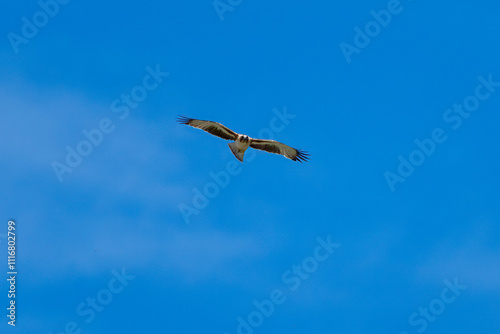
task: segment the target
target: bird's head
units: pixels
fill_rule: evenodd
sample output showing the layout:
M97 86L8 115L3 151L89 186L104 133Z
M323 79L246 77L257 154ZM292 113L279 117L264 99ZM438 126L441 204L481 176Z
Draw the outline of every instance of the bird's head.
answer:
M249 140L249 137L247 135L243 135L241 139L241 141L246 142L250 141Z

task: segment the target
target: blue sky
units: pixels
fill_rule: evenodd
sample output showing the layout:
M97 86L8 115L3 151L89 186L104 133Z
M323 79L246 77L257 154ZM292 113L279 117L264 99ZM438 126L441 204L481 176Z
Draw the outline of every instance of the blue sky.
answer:
M415 333L498 332L500 328L500 229L499 160L500 125L499 6L491 2L441 1L272 2L266 1L173 2L91 1L40 1L5 2L0 19L0 81L2 156L0 244L6 277L7 221L16 220L17 243L16 328L7 325L7 280L1 280L2 333L124 333L147 332L190 333ZM223 140L174 122L178 114L221 122L235 131L256 137L264 134L311 153L310 163L297 163L274 154L248 151L244 164L236 160ZM67 164L68 149L88 154ZM213 174L225 179L216 185ZM96 144L88 144L88 132Z

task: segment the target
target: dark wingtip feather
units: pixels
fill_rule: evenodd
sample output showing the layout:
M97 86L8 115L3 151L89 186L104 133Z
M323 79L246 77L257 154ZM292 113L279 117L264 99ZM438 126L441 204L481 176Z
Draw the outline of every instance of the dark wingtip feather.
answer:
M189 118L183 115L179 115L177 118L177 121L178 123L188 125L191 120L191 118Z
M305 151L299 150L296 149L297 153L296 157L295 157L294 161L298 161L302 163L303 161L307 162L309 159L310 154L309 153Z

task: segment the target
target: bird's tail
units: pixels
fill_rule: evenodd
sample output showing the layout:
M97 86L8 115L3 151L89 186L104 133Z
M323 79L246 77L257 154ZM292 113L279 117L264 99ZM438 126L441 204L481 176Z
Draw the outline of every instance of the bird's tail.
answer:
M228 145L230 148L235 157L242 162L243 162L243 159L245 151L242 151L238 150L238 146L237 146L236 142L231 142L233 143L229 143Z

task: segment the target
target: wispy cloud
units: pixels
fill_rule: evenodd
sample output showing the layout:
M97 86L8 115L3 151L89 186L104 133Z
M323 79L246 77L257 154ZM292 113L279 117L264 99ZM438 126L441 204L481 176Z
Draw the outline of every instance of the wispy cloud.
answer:
M500 248L494 245L491 232L492 226L488 223L480 223L478 222L474 231L460 239L454 238L445 240L436 246L430 254L427 261L416 268L415 279L419 281L434 281L438 278L449 276L454 273L460 276L463 281L468 283L472 287L471 291L492 292L500 293L500 268L493 264L500 263Z

